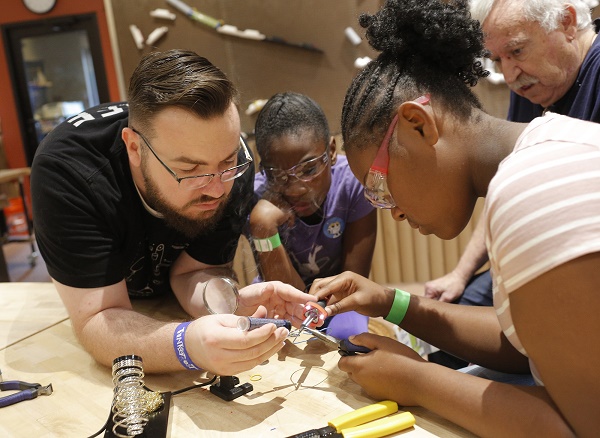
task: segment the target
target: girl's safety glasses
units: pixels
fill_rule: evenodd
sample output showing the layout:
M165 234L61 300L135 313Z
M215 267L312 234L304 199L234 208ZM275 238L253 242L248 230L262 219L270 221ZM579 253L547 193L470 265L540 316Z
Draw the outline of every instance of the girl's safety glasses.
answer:
M397 206L388 188L387 179L389 163L389 143L392 136L398 120L397 113L390 124L373 163L370 168L365 182L364 193L365 198L374 206L381 209L391 209ZM430 95L423 95L413 101L423 105L428 104L430 100Z

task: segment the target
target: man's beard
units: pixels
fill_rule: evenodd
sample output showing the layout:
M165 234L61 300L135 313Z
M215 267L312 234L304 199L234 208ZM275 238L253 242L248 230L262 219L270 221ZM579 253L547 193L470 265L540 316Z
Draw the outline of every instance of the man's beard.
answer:
M163 219L168 227L180 232L188 238L192 240L201 235L214 230L217 224L222 217L229 200L220 203L216 210L212 211L212 215L206 218L198 217L193 219L182 215L167 202L162 197L158 188L148 176L146 172L142 172L146 188L145 199L146 203L152 208L163 215ZM213 201L214 197L203 196L190 202L179 210L184 210L188 207L198 202L206 202ZM211 212L203 212L207 215ZM178 190L185 190L180 188Z

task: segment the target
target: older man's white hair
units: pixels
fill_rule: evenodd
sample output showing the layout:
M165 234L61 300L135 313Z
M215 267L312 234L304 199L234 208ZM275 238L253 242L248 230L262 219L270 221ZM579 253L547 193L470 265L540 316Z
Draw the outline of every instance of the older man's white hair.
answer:
M582 30L592 27L591 8L599 3L595 0L487 0L470 0L470 8L472 17L483 24L495 4L502 2L506 5L522 11L524 17L529 21L538 22L542 28L549 32L557 29L566 12L565 5L571 4L576 11L577 19L577 29Z

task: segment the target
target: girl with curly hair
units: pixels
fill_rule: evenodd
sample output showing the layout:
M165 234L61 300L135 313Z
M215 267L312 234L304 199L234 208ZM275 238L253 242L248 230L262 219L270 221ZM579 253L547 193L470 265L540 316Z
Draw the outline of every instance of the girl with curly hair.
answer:
M600 428L600 382L595 371L600 360L600 293L600 157L600 125L551 113L525 124L496 119L485 113L470 88L486 74L478 60L485 55L480 25L470 17L466 0L389 0L378 13L359 17L371 46L382 53L355 78L347 92L342 114L342 129L345 149L352 172L365 187L365 195L376 207L389 209L394 219L407 221L414 229L446 239L456 238L468 222L478 198L486 197L484 212L486 240L494 282L494 308L461 306L407 294L400 290L382 286L350 272L315 281L310 291L319 298L329 297L327 312L332 315L351 309L370 316L383 316L416 336L475 365L461 372L424 360L411 349L391 339L365 333L352 338L353 342L370 348L371 353L340 359L339 367L376 399L392 399L405 406L421 405L482 436L594 436ZM525 384L522 376L533 375L532 387Z

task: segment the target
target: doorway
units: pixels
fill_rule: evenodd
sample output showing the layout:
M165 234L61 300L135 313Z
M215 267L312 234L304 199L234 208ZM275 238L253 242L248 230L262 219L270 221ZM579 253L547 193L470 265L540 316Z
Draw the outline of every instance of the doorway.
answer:
M87 108L110 100L97 22L95 14L83 14L29 22L8 24L1 27L6 47L8 64L16 96L17 107L27 163L30 167L38 144L56 125Z

